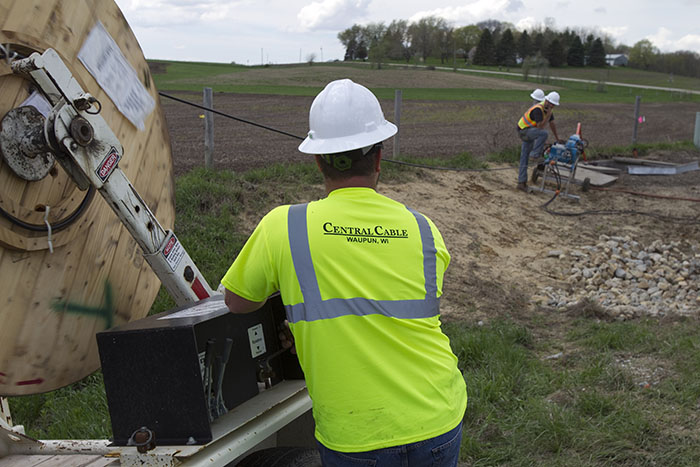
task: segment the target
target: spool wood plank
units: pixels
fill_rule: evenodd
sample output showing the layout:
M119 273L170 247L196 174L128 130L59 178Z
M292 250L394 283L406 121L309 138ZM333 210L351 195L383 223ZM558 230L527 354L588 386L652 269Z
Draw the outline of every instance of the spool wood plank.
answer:
M96 194L79 219L66 228L53 234L54 253L49 253L47 232L31 232L0 217L0 282L6 289L0 300L0 395L11 396L49 391L80 380L99 367L95 334L110 324L118 324L145 317L161 285L142 256L142 252L100 195ZM133 32L113 0L0 0L0 43L11 44L14 50L42 52L50 47L58 53L83 89L97 98L102 105L101 115L121 141L125 152L120 166L164 228L172 228L174 221L174 189L170 141L159 99L143 54ZM156 108L145 120L145 130L140 131L119 112L115 105L76 56L89 33L98 21L102 23L156 103ZM85 197L58 163L54 173L35 183L18 178L5 163L0 160L0 207L22 221L38 225L43 224L43 206L50 206L48 221L55 223L75 211ZM13 74L6 64L0 64L0 118L29 96L30 82ZM111 302L107 301L106 286L111 288Z

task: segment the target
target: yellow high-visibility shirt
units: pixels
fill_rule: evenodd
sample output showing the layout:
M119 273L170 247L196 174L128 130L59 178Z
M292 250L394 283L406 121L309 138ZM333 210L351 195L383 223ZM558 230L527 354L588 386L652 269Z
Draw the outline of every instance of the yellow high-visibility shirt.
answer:
M440 329L439 305L444 273L451 259L439 231L428 218L368 188L346 188L332 191L327 198L304 205L277 207L263 218L221 282L227 289L248 300L259 301L280 290L313 406L317 439L328 448L343 452L360 452L425 440L445 433L460 424L468 401L465 384L447 337Z

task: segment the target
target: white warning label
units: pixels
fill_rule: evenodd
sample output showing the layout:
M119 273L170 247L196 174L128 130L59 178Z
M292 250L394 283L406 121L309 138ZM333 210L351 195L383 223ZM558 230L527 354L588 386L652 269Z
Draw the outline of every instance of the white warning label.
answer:
M162 253L170 267L174 271L175 271L180 261L185 254L185 250L174 235L171 235L167 241L166 245L163 249Z
M263 328L262 324L258 324L248 329L248 333L251 350L252 357L254 358L265 353L266 351L265 341L263 332Z
M145 120L155 107L155 101L142 84L135 70L123 55L119 47L99 20L86 38L78 55L79 59L114 103L120 112L141 131L145 128Z

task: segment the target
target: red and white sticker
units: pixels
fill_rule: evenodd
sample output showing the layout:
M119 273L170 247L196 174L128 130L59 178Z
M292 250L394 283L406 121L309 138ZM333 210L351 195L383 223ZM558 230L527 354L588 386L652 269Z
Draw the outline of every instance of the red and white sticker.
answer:
M164 257L172 270L175 271L180 261L185 254L185 250L174 235L171 235L162 251Z
M106 181L106 180L116 167L121 158L121 154L113 147L111 147L109 152L103 160L95 172L102 182Z

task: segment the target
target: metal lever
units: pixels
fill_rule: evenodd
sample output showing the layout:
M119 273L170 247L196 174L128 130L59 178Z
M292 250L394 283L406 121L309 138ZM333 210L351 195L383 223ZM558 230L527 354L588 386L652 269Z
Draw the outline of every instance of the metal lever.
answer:
M213 418L211 412L211 406L210 402L211 398L212 382L212 370L214 347L215 339L208 339L206 343L205 350L204 377L204 390L206 409L210 422Z
M232 347L233 341L231 338L226 338L224 345L223 355L217 358L217 365L216 400L214 408L215 414L217 417L227 413L227 408L225 407L222 390L226 365L229 359Z
M291 347L289 348L283 348L276 351L271 354L263 359L259 360L258 365L258 381L265 383L265 388L268 389L271 387L271 379L274 375L274 372L270 364L270 361L288 351Z

